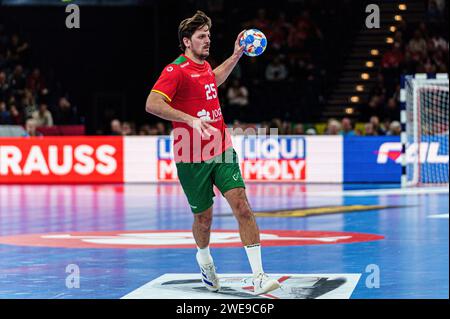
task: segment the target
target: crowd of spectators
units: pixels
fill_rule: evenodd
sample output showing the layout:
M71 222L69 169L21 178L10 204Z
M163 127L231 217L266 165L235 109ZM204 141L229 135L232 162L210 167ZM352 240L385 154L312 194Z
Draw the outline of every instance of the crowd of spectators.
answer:
M318 124L305 124L284 120L277 118L270 121L264 121L260 123L248 123L235 120L228 127L232 129L232 133L237 135L258 133L259 134L272 134L271 129L276 129L277 135L325 135L362 136L399 136L401 132L401 125L399 121L387 121L381 122L377 116L372 116L367 123L355 123L352 119L345 117L340 120L333 118L329 119L324 125ZM167 122L158 122L155 124L144 124L136 128L136 123L125 121L122 122L118 119L113 119L110 124L109 131L103 134L118 136L141 135L170 135L172 130L171 123Z
M399 85L400 74L425 72L435 73L448 71L448 42L445 37L446 32L442 25L446 4L439 0L430 0L427 4L428 8L427 17L421 24L408 23L404 20L398 23L392 47L384 53L377 77L377 83L370 94L369 102L361 111L361 116L357 119L331 119L324 125L309 125L305 123L317 123L317 116L325 99L327 78L326 63L318 58L324 56L325 43L330 40L322 29L329 25L317 13L307 9L301 10L299 14L280 12L271 17L265 9L258 9L256 17L242 24L243 28L255 27L264 30L270 44L270 51L255 59L248 59L231 74L232 79L221 86L222 105L225 120L234 127L247 128L247 123L256 122L258 127L276 127L280 134L294 134L299 131L308 134L372 135L396 135L400 134ZM260 114L269 115L261 118Z
M421 23L409 23L404 19L397 23L392 45L383 55L377 77L377 83L371 93L367 104L363 110L361 120L368 121L372 116L376 116L385 121L400 121L399 101L400 87L400 76L404 74L427 73L448 73L449 50L448 33L448 23L445 18L446 6L446 2L439 0L429 0L427 4L428 8L425 18Z
M401 132L401 125L399 121L389 121L381 122L377 116L372 116L367 123L355 123L352 119L345 117L340 120L331 117L324 125L320 124L303 124L276 118L269 122L264 122L257 124L248 124L237 121L235 121L231 127L234 129L241 129L244 134L247 128L259 129L260 128L265 129L265 132L269 133L271 129L276 129L277 134L282 135L325 135L362 136L383 136L388 135L395 136L399 136Z
M399 136L401 132L401 125L399 121L394 121L390 122L380 123L380 119L376 116L372 116L367 123L365 123L360 127L355 127L354 123L350 118L344 117L340 122L335 119L330 119L327 124L326 130L324 133L328 135L358 136Z
M257 122L267 121L273 118L300 120L313 120L315 114L319 113L324 100L325 75L324 66L317 58L321 55L315 54L322 46L324 40L320 27L314 20L309 10L303 10L298 14L288 14L280 12L273 16L269 16L266 9L262 8L258 10L255 18L245 22L241 26L246 29L253 28L263 30L270 44L270 50L257 58L245 59L245 63L239 63L231 75L231 79L219 88L223 97L221 101L225 118L247 122L251 119ZM213 58L211 62L213 67L218 64ZM263 94L270 91L272 94ZM274 108L274 104L280 106Z
M138 135L142 136L149 135L170 135L171 131L171 124L167 122L158 122L155 124L145 124L141 125L137 128L136 122L126 121L122 121L115 118L110 122L110 126L108 132L103 132L103 134L117 136L125 136Z
M37 128L42 127L47 127L55 125L75 125L81 123L76 108L72 105L68 98L64 96L55 96L51 87L47 82L39 67L37 67L31 62L30 55L31 45L16 33L9 34L0 23L0 125L23 125L28 135L33 135Z
M310 10L301 10L301 14L287 14L281 11L272 17L264 8L258 10L255 18L242 23L242 28L257 28L264 31L270 44L270 50L258 58L246 59L245 63L238 64L228 80L220 88L221 103L225 120L233 128L276 128L279 134L305 134L310 135L323 134L353 136L369 136L400 135L401 129L399 104L400 74L427 73L448 73L448 42L444 25L446 5L442 0L428 0L426 18L419 24L409 23L404 19L397 24L392 46L383 53L377 77L377 83L370 93L369 101L362 110L360 118L352 119L345 117L341 119L329 119L327 123L320 124L305 124L315 122L312 109L320 110L320 105L324 100L326 78L325 65L319 58L324 54L316 54L319 50L323 50L324 34L321 29L321 24L313 18ZM170 123L159 122L155 125L144 125L134 134L145 135L160 135L170 131ZM213 57L210 62L214 68L218 64ZM223 40L223 35L214 35ZM218 27L214 32L220 32Z

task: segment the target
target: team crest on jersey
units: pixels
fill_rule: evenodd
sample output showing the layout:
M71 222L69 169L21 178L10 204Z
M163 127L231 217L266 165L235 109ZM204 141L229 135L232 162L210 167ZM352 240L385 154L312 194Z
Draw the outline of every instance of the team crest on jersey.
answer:
M170 66L165 69L169 72L173 71L173 67L171 66Z

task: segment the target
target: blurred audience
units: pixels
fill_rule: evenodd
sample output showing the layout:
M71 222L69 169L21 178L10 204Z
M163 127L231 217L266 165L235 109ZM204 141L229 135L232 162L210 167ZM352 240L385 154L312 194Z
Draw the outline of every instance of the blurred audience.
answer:
M308 128L306 132L306 135L316 135L317 133L315 129L313 128Z
M113 119L110 124L110 135L112 135L121 136L123 132L122 131L122 126L121 122L117 119Z
M255 28L261 30L265 30L269 28L271 22L270 21L267 17L267 12L265 8L259 8L256 13L256 17L253 19L243 23L244 28L248 29L253 28Z
M73 107L67 98L63 97L56 99L45 80L40 68L30 63L30 46L28 42L22 39L18 33L8 34L7 30L0 23L0 105L1 111L0 124L22 125L28 128L27 136L38 136L39 134L35 132L35 127L41 127L57 125L74 125L80 123L75 107Z
M0 101L0 125L2 124L6 124L8 125L12 123L11 115L9 111L7 109L6 104L4 101Z
M387 133L387 135L395 136L399 136L401 133L401 126L400 122L396 121L394 121L390 123L389 130Z
M287 79L288 73L286 66L281 61L280 56L276 56L272 62L270 62L266 68L265 75L267 81L275 82L278 81L282 81Z
M79 124L79 119L76 108L74 108L68 99L69 98L64 97L60 97L57 104L55 111L55 123L58 125L74 125Z
M341 130L341 124L335 119L331 119L329 120L328 121L327 127L325 133L325 134L330 135L339 135L339 134Z
M350 119L346 117L344 117L341 122L342 131L341 129L340 134L340 135L347 136L355 136L356 134L353 128L353 125Z
M296 124L295 124L292 134L295 135L304 135L305 133L304 129L304 125L300 123Z
M10 88L9 83L7 80L6 74L4 71L0 71L0 101L5 101L9 95Z
M398 23L392 46L383 55L375 89L370 94L367 105L362 109L362 120L372 122L377 135L394 134L390 127L392 120L395 127L400 118L399 100L400 82L400 76L404 74L427 73L448 73L449 50L448 37L448 25L443 14L447 5L443 0L428 0L428 18L433 17L417 23L409 23L404 20ZM373 116L377 117L377 123L372 121ZM380 126L380 122L387 123Z
M386 132L384 128L380 125L380 121L378 117L376 116L372 116L369 121L372 126L373 132L374 130L375 135L377 135L381 136L386 134Z
M13 63L24 63L25 61L29 46L27 42L21 40L18 34L13 34L11 38L11 41L8 47L7 52L7 59Z
M141 126L139 130L139 135L143 136L144 135L152 135L151 132L151 126L147 124L145 124Z
M165 124L166 123L161 122L157 122L155 126L156 132L157 130L157 135L165 135L169 134L169 133Z
M136 135L136 131L134 123L128 122L123 122L121 127L122 131L121 133L125 136Z
M39 131L35 130L37 129L37 124L35 119L30 118L30 119L27 120L25 124L25 130L24 137L35 137L42 136L42 135Z
M24 70L22 65L18 64L14 69L13 73L9 77L8 81L10 85L11 93L15 95L19 95L23 94L23 92L26 86L26 77L24 73Z
M34 68L32 72L28 77L27 79L26 86L33 94L37 94L41 92L46 89L46 85L39 68Z
M23 122L23 115L14 104L11 104L10 108L11 124L14 125L21 125Z
M401 44L397 42L393 45L392 49L384 53L381 63L382 68L388 69L393 68L397 68L400 66L404 59L404 55L401 49Z
M224 109L227 111L226 117L243 121L247 119L244 115L249 111L247 107L249 103L248 95L248 91L246 87L240 83L239 79L232 79L231 85L229 87L227 91L227 107Z
M373 124L374 123L369 122L364 124L364 136L376 136L378 135Z
M39 110L33 112L32 117L36 122L37 127L44 127L53 126L53 118L51 113L48 109L48 108L47 104L43 103L42 102L39 106Z

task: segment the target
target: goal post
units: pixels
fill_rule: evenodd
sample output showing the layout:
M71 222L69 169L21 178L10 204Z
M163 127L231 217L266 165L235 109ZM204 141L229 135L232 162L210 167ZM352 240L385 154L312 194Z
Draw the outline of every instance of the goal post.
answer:
M449 184L449 178L449 83L448 74L417 74L403 76L401 80L400 102L402 131L401 135L402 151L402 172L401 183L403 187L438 184Z

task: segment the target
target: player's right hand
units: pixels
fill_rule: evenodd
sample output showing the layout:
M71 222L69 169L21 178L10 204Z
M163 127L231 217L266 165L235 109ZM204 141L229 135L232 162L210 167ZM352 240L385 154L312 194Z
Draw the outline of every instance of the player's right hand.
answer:
M210 132L216 132L219 130L210 124L211 123L217 122L219 120L207 120L203 119L193 118L193 120L189 123L187 123L197 131L199 132L203 139L208 139L212 136Z

